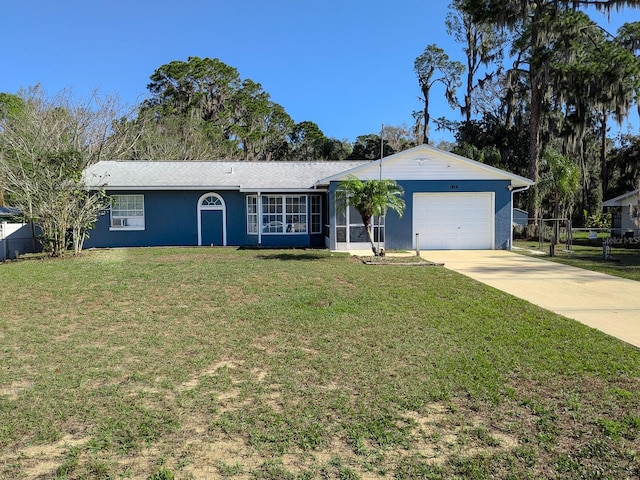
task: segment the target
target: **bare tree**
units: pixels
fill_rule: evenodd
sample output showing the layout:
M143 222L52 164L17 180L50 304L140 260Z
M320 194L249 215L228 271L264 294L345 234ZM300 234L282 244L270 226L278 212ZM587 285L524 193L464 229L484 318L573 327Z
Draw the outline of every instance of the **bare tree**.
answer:
M116 98L95 93L87 100L77 101L67 90L49 99L38 86L3 99L11 98L12 108L2 110L3 114L0 119L0 178L12 204L20 208L25 218L40 227L43 249L52 256L63 256L71 242L76 252L81 249L87 231L97 219L99 212L105 208L105 196L99 192L90 192L84 183L82 173L87 166L104 158L117 158L121 152L132 147L126 137L112 135L112 125L126 114Z

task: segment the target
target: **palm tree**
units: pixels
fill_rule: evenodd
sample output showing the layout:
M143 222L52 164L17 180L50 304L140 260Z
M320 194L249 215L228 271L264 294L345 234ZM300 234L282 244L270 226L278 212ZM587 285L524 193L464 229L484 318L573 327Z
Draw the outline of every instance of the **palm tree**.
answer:
M345 210L349 206L355 208L361 216L374 256L381 254L376 247L372 233L371 223L373 216L381 217L385 215L388 209L395 211L401 218L406 204L402 198L403 190L395 181L386 179L363 181L352 175L348 179L341 182L337 191L337 204L339 209Z
M541 193L549 196L554 210L551 216L555 218L553 234L556 242L559 240L559 218L566 218L572 207L576 195L580 188L580 170L577 164L569 158L561 154L552 148L547 148L544 153L543 158L544 162L539 184L539 188Z

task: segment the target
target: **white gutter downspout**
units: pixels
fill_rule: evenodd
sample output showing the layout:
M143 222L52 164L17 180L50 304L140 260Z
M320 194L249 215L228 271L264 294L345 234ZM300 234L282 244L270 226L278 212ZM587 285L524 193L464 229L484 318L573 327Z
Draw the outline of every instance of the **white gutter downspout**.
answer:
M259 190L257 193L257 217L258 239L258 247L262 247L262 222L261 224L262 218L262 198L261 193Z
M527 190L530 188L530 185L525 186L518 189L510 189L511 197L510 226L510 231L509 250L512 250L513 242L513 211L514 209L513 196L515 193L519 193Z

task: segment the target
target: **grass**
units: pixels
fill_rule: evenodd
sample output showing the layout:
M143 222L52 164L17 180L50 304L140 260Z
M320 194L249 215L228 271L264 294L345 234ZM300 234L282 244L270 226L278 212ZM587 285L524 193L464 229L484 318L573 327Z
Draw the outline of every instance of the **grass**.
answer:
M571 250L567 252L565 244L557 244L554 257L549 257L549 242L542 246L542 252L546 254L545 259L573 266L634 280L640 281L640 249L621 248L611 247L609 259L604 259L602 246L572 245ZM522 249L533 251L540 251L540 244L536 241L516 241L514 245Z
M637 478L640 474L640 351L601 333L436 266L369 266L356 259L323 251L295 251L169 248L90 251L77 258L13 262L0 265L0 340L0 478L28 479L130 478L134 479L205 478L264 479Z

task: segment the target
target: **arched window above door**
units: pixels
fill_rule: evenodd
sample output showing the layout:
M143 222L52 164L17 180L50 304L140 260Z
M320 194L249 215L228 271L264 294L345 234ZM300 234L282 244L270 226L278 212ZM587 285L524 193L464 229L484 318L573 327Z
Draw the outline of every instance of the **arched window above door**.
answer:
M224 209L224 203L222 199L219 195L211 193L206 195L201 198L200 203L200 207L203 209Z

